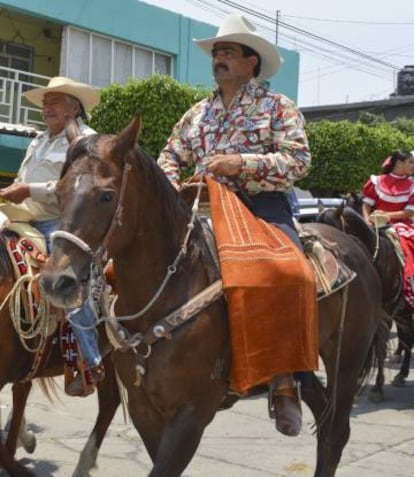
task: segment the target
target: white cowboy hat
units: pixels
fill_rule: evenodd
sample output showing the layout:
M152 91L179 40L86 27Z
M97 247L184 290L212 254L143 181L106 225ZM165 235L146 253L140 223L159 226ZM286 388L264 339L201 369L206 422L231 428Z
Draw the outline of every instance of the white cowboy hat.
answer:
M58 76L50 79L50 80L47 86L32 89L24 93L25 98L37 106L42 107L44 95L47 93L54 92L67 94L72 96L79 100L85 110L93 109L99 102L99 94L97 90L86 84L74 81L68 78L62 76Z
M193 41L208 54L211 55L214 44L218 42L233 42L248 46L258 53L261 59L261 71L257 79L264 79L273 76L278 70L283 61L276 46L258 35L254 26L246 19L242 15L232 14L224 18L215 37L200 40L194 39Z

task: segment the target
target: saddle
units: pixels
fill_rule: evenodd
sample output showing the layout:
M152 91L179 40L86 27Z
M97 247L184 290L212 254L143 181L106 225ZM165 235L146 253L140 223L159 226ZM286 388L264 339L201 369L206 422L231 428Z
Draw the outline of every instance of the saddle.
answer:
M36 377L47 363L53 342L59 342L64 364L65 386L73 380L75 371L79 371L85 375L85 367L69 323L64 318L64 311L48 304L46 309L41 309L41 303L45 301L38 280L38 274L47 259L46 241L44 235L29 223L33 219L30 213L21 207L8 203L1 203L0 208L0 230L4 232L4 236L8 253L14 272L15 283L22 283L10 297L10 307L15 318L12 317L16 331L22 341L27 341L23 331L28 327L36 327L40 320L47 321L47 324L38 326L39 333L35 336L34 357L31 369L24 380L30 380ZM90 394L90 386L85 378L85 395Z
M316 279L318 300L325 298L347 285L355 278L356 274L339 259L337 248L335 243L331 243L322 237L309 232L300 223L295 222L296 227L306 256L312 266Z
M28 239L33 245L35 249L46 257L47 256L46 241L43 235L34 227L30 223L33 219L33 218L29 211L20 206L9 203L2 203L0 206L0 230L8 230L14 232L19 236Z

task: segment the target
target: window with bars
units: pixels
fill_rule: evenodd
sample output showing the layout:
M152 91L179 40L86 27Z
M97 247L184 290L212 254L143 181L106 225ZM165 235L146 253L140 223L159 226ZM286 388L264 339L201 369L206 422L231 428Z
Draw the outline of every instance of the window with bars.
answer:
M32 72L33 68L34 48L24 45L0 40L0 67L11 68L20 71ZM0 69L0 76L6 78L11 78L14 74L3 69ZM28 77L23 75L19 77L23 81L28 81Z
M156 73L168 75L172 75L173 69L173 57L161 52L141 47L104 36L70 27L66 27L64 31L63 40L62 70L67 77L90 84L97 87L103 87L113 82L124 83L130 78L146 78Z
M0 66L11 68L18 70L24 70L22 71L32 72L34 52L33 48L25 45L2 41L0 39Z

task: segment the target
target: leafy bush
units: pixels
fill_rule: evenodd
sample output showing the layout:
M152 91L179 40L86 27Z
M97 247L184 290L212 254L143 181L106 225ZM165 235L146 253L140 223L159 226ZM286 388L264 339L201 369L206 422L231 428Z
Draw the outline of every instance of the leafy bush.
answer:
M386 122L379 122L375 125L369 125L359 122L353 123L349 121L332 122L328 121L309 122L307 128L312 156L312 168L308 177L298 183L300 187L311 191L313 195L322 197L333 196L343 193L360 191L362 186L371 174L379 173L381 164L385 158L395 149L401 149L414 150L414 136L405 134Z
M100 133L113 134L117 133L130 122L133 117L140 113L142 117L143 123L139 143L151 155L156 158L165 145L174 125L189 108L208 94L207 90L200 87L194 87L180 83L168 76L154 75L148 79L138 80L131 80L124 86L115 83L101 90L101 102L92 112L90 126Z

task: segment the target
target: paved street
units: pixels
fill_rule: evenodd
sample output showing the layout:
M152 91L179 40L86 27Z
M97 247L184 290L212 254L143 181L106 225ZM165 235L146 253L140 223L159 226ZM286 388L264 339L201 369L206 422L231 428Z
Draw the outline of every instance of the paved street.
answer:
M232 409L218 414L213 422L207 429L197 453L184 475L188 477L203 477L219 475L223 477L300 477L313 476L315 456L315 439L312 433L312 418L308 408L304 408L304 430L300 437L288 438L277 433L267 415L267 404L264 395L238 402ZM337 477L412 477L414 465L414 380L410 379L405 388L394 388L388 384L385 389L387 400L380 405L369 403L365 394L358 398L353 409L351 438L345 450ZM66 397L62 392L59 400L51 404L37 387L30 397L27 416L31 429L36 433L37 447L34 454L28 456L22 448L18 450L17 458L38 476L45 477L49 476L70 477L75 467L78 455L92 427L96 410L95 395L84 399ZM92 474L97 477L120 475L127 477L146 476L150 467L150 461L137 433L130 423L125 424L120 410L111 426L98 458L98 467ZM0 395L3 424L7 416L10 404L10 389L6 388ZM388 383L396 372L389 366L386 376ZM5 477L5 472L0 470L0 476Z

